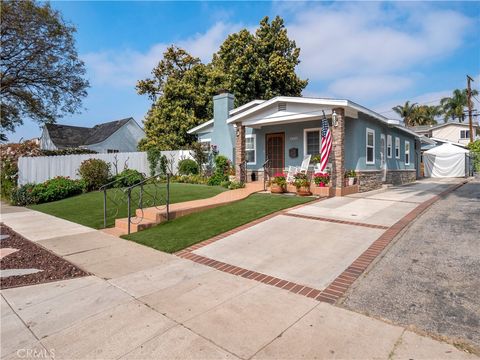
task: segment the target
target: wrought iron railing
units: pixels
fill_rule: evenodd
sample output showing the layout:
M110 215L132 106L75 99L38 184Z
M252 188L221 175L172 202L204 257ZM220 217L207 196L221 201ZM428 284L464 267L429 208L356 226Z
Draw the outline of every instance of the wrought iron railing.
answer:
M268 159L263 163L262 168L263 166L263 174L264 186L264 190L265 192L267 188L267 184L270 178L270 160Z
M158 175L150 177L142 181L125 189L127 196L127 203L128 235L131 231L131 224L139 224L144 218L144 209L153 207L159 210L165 209L166 215L166 220L169 221L170 215L170 173L165 175ZM135 217L132 216L132 204L136 204L135 209Z
M127 208L128 233L130 234L131 224L138 224L144 219L144 209L148 207L154 207L160 210L165 209L167 221L169 220L170 194L170 174L165 175L156 175L145 179L140 182L129 187L115 187L122 179L115 180L102 186L99 190L103 192L103 207L104 227L108 227L108 217L117 218L121 209ZM132 217L132 209L136 214Z

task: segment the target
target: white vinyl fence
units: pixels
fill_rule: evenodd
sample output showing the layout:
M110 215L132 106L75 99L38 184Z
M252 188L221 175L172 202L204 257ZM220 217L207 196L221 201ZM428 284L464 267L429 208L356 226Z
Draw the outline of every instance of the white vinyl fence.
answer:
M146 152L131 152L127 153L85 154L33 157L20 157L18 163L18 185L23 185L29 183L40 183L58 176L69 177L73 179L79 179L78 170L82 162L88 159L94 158L103 160L111 164L111 170L113 174L123 171L127 167L130 169L134 169L145 174L146 176L150 175L149 165ZM183 159L192 158L189 150L177 150L175 151L162 151L161 153L167 157L168 165L174 175L178 170L178 162Z

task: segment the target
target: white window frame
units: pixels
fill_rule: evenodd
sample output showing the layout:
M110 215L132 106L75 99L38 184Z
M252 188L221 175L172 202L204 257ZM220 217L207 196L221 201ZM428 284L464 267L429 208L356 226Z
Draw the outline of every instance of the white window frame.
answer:
M320 154L321 150L322 139L321 134L321 128L307 128L309 129L304 129L304 156L306 156L308 147L307 146L307 133L317 131L319 134L319 145L318 154Z
M366 164L375 164L375 131L374 129L366 128L366 159L365 157ZM368 149L370 146L373 150L373 159L372 161L368 161ZM373 145L369 145L368 142L368 138L369 134L372 134L373 136Z
M396 159L400 159L400 149L401 151L400 146L400 139L399 137L395 137L395 157ZM397 151L398 149L398 153Z
M246 134L245 137L245 139L249 138L253 138L254 140L254 144L253 149L248 149L245 148L245 152L248 150L248 151L252 151L253 150L254 154L254 161L252 162L247 162L247 165L256 165L256 163L257 157L256 159L257 147L256 134Z
M460 130L460 139L465 140L465 139L469 139L470 136L468 128L467 130ZM462 135L463 133L463 137Z
M410 165L410 154L411 156L410 147L410 143L409 141L405 141L405 165ZM408 151L407 148L407 144L408 146ZM408 162L407 163L407 159L408 157ZM408 153L408 156L407 155Z
M392 158L393 154L392 137L391 135L387 135L387 158Z

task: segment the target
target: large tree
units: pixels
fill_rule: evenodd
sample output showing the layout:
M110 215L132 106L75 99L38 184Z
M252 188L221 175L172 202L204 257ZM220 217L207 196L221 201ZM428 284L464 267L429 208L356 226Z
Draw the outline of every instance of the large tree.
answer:
M453 91L452 96L443 98L440 103L442 107L445 119L445 123L449 118L452 120L458 119L456 120L463 121L465 118L465 110L468 105L468 96L467 89L459 90L461 89L457 89ZM478 95L478 90L472 90L472 95Z
M270 23L268 17L265 17L254 35L245 29L228 36L209 64L205 64L184 50L174 46L167 49L162 59L152 71L152 77L137 82L137 93L144 95L148 95L153 102L144 122L147 137L140 145L141 150L155 145L163 150L180 148L188 145L195 139L187 134L187 130L212 118L212 96L220 89L227 89L235 95L237 107L255 99L268 99L276 95L299 96L309 81L300 79L294 71L299 62L300 49L296 47L295 42L289 39L282 19L277 17Z
M236 105L242 105L254 99L268 99L275 96L301 96L302 90L308 85L308 80L301 80L295 72L295 68L299 63L300 48L297 47L295 41L289 39L283 19L277 16L271 23L268 17L262 19L254 35L245 29L237 33L229 35L213 58L213 65L225 75L225 85L236 96Z
M140 149L147 149L151 146L155 146L163 150L182 148L190 144L194 139L186 133L191 128L211 118L212 114L212 97L215 92L215 86L211 84L215 79L214 72L211 66L202 64L199 59L192 56L182 49L171 45L166 51L163 58L152 71L152 78L142 80L137 83L137 93L146 94L152 99L153 103L144 120L146 136L140 144Z
M407 127L413 126L415 125L412 117L414 112L417 105L416 103L410 103L410 101L406 101L404 105L398 105L392 108L392 110L396 112L397 114L401 116L404 122Z
M59 12L51 8L50 3L37 3L32 0L17 1L13 0L2 1L1 8L0 40L1 44L0 57L0 91L2 112L1 117L1 132L8 131L14 131L16 126L21 125L26 117L30 118L40 123L53 122L66 113L74 113L80 108L82 99L87 95L86 90L89 84L83 77L85 73L84 64L78 57L73 36L75 28L64 21Z

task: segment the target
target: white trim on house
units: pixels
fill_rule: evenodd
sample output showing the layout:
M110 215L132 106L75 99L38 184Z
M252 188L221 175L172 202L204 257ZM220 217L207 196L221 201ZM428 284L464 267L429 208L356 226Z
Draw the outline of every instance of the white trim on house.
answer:
M321 128L307 128L309 129L304 129L303 134L304 156L305 156L309 155L307 153L308 146L307 148L307 133L310 132L318 131L319 135L319 145L318 154L320 154L321 150L321 136L320 131L321 133Z
M210 126L208 125L213 125L214 121L214 119L211 119L187 131L188 134L194 134L200 130L205 129L203 128Z
M375 164L375 130L370 128L366 128L366 159L365 157L366 164L373 165L371 164ZM368 149L371 148L373 149L372 154L373 159L370 162L368 159ZM369 145L368 140L369 134L372 134L373 144L374 145Z
M399 137L395 137L395 157L396 159L400 159L400 139Z
M386 149L386 154L387 158L392 158L393 152L393 146L392 139L392 135L387 135L386 145L387 151Z
M410 165L410 142L406 140L405 143L405 165ZM408 144L408 148L407 150L407 146Z
M265 102L265 100L253 100L243 105L229 111L229 115L232 116L239 113Z
M253 149L247 149L245 145L245 152L249 151L253 151L254 153L254 161L252 162L247 162L247 165L256 165L257 156L256 158L257 150L257 145L256 134L246 134L245 137L245 139L249 138L253 138L254 140L254 144Z

